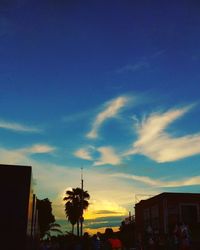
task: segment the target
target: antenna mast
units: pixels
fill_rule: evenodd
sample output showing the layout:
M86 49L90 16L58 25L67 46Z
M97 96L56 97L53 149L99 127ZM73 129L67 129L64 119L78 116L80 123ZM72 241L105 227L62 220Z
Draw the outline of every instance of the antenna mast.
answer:
M81 226L80 229L80 236L84 235L83 234L83 167L81 167L81 211L80 226Z
M83 192L83 167L81 167L81 189Z

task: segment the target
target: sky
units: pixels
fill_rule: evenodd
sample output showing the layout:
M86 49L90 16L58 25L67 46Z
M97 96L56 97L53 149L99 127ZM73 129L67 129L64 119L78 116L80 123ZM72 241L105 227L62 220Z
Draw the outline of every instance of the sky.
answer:
M200 85L200 2L195 0L181 1L146 1L115 0L108 1L100 0L46 0L40 1L0 0L0 124L0 158L2 164L15 164L32 166L35 193L39 199L49 198L52 203L54 215L60 223L68 228L62 200L67 190L80 186L81 168L83 168L84 188L91 196L89 208L85 215L84 230L90 232L102 231L107 227L119 228L121 220L128 216L129 211L134 214L134 205L138 200L164 192L199 192L200 184L200 105L199 101Z

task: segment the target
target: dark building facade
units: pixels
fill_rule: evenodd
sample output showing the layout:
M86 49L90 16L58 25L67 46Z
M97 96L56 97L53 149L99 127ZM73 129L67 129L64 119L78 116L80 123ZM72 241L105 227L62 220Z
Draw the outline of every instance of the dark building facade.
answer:
M134 247L135 245L135 216L129 214L129 216L124 219L121 223L120 230L121 238L124 244L124 247L126 247L126 249L130 249Z
M2 246L5 246L4 249L9 250L14 250L18 249L23 250L29 250L33 249L35 240L37 236L38 227L37 222L36 198L33 193L32 182L32 170L30 166L26 166L6 165L0 164L0 195L1 199L0 214L1 232L0 236L1 240L0 241Z
M199 228L200 222L200 193L162 193L146 200L142 200L135 205L135 218L137 233L143 234L149 225L155 232L155 230L163 234L169 234L173 227L177 224L181 222L188 224L190 228L195 230Z

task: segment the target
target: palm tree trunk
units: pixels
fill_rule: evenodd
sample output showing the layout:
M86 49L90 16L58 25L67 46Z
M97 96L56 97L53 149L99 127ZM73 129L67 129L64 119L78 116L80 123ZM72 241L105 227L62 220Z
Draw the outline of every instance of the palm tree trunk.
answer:
M80 221L80 236L84 235L83 234L83 216L81 216Z
M79 236L79 219L77 222L77 236Z
M74 234L74 224L72 224L72 234Z

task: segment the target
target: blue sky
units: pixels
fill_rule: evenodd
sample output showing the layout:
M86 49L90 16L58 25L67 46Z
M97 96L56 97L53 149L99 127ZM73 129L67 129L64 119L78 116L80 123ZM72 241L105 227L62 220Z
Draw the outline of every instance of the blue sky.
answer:
M127 216L129 210L133 212L135 195L142 194L153 195L164 191L199 192L200 174L199 168L200 160L200 106L199 102L200 78L200 18L199 14L200 4L196 1L176 1L164 3L159 1L72 1L53 0L39 1L18 1L11 0L0 2L0 37L1 41L0 50L0 153L1 163L22 164L32 165L35 182L35 190L39 198L51 198L56 218L60 220L64 219L62 198L66 189L80 185L80 168L84 166L85 187L91 195L91 204L86 216L88 220L86 229L116 225L120 218Z

